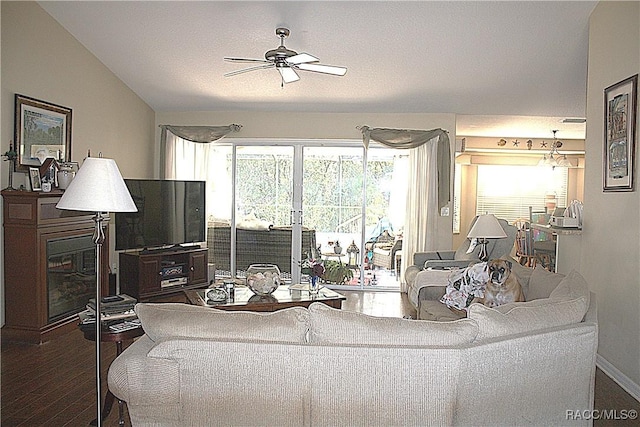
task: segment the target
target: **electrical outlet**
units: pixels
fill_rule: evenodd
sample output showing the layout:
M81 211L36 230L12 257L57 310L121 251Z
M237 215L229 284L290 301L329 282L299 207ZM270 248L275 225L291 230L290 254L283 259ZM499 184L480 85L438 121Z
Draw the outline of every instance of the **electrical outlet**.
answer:
M441 216L446 217L450 215L450 211L448 206L445 206L441 208Z

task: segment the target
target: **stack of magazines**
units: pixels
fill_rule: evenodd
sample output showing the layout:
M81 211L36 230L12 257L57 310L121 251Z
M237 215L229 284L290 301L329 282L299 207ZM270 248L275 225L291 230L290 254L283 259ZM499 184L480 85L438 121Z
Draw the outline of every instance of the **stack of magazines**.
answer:
M109 324L136 318L134 307L137 302L135 298L125 294L110 296L102 298L100 305L101 317L101 321ZM96 314L96 307L95 298L91 298L86 305L86 310L79 315L81 325L95 324Z

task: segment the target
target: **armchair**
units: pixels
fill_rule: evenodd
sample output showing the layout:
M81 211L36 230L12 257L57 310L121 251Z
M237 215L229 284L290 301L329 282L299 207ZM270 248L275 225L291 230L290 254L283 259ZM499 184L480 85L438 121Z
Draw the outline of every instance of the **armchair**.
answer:
M405 279L410 302L417 308L420 288L428 284L441 284L442 280L447 275L440 272L422 271L427 269L436 270L448 270L454 268L463 268L480 261L479 255L480 245L476 246L471 253L467 253L471 243L471 239L466 239L457 250L440 250L414 253L413 264L405 269ZM513 249L517 230L504 219L497 219L508 237L500 239L488 239L487 252L490 259L508 257ZM430 272L439 277L432 280L429 277ZM477 216L470 224L470 230L477 219Z
M384 243L376 243L373 248L373 257L372 262L373 266L383 268L389 270L393 270L395 267L395 255L397 251L402 249L402 239L399 239L394 242Z

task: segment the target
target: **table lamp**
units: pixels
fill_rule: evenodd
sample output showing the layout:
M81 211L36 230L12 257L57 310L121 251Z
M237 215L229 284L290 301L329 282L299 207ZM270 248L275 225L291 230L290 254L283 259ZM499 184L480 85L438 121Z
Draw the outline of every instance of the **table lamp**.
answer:
M87 157L83 163L77 174L56 205L57 209L94 212L95 229L93 236L93 240L96 245L96 328L95 332L96 362L97 425L101 426L102 422L101 405L101 349L101 249L105 238L103 228L105 213L112 212L135 212L137 209L114 160L100 157Z
M492 213L479 216L466 237L473 239L476 238L480 246L479 257L481 261L486 262L488 259L487 246L489 238L506 238L507 236L504 230L496 218Z

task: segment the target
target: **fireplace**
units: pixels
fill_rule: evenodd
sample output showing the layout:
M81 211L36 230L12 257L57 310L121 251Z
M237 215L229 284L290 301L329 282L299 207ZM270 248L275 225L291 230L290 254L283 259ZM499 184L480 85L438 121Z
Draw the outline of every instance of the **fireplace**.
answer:
M91 235L63 238L47 240L47 292L48 322L52 322L84 310L88 300L95 295L96 279L96 248Z
M55 207L62 195L62 191L40 192L3 190L4 236L4 282L5 324L2 329L2 340L18 341L38 344L77 328L79 312L84 310L89 299L95 297L96 275L96 247L92 237L96 227L92 213L60 210ZM102 250L100 265L104 296L108 294L108 275L109 255L108 250ZM104 228L105 242L109 242L108 222Z

